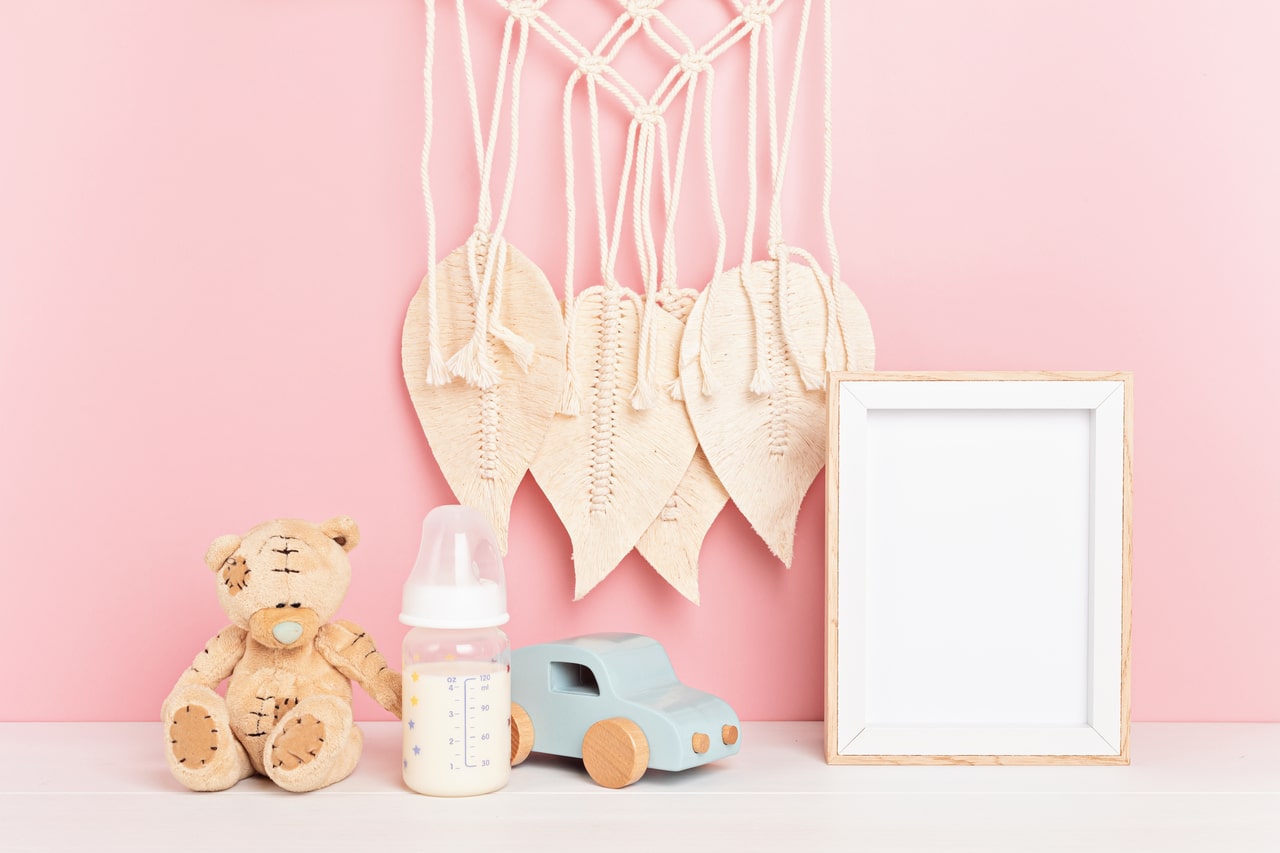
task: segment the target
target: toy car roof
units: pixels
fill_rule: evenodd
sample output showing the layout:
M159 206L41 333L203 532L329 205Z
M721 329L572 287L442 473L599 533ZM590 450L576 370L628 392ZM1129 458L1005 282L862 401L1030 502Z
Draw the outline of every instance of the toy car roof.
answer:
M515 651L518 656L551 661L559 661L589 665L600 679L609 681L617 692L648 689L662 684L679 683L664 647L654 639L643 635L624 633L608 633L584 636L530 646Z
M560 647L572 647L601 657L619 653L655 647L661 648L661 644L656 640L647 636L633 633L616 632L612 633L598 633L539 644L544 648Z

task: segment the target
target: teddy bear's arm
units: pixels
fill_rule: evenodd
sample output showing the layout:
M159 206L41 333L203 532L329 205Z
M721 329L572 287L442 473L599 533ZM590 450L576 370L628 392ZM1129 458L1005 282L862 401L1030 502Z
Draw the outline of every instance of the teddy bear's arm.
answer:
M401 718L401 675L390 668L385 658L377 649L373 640L361 627L350 621L341 620L321 627L318 633L316 645L322 656L345 676L357 682L378 703L397 717Z
M245 653L247 632L242 628L230 624L208 641L203 651L198 654L192 664L182 675L175 686L175 690L188 685L201 685L213 688L230 676L236 665Z

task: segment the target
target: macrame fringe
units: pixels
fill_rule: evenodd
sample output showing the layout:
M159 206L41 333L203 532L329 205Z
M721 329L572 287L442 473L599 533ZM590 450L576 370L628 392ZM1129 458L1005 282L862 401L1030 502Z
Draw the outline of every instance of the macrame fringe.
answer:
M451 381L442 352L437 341L433 339L429 344L428 351L428 361L425 373L425 384L429 386L442 386L447 384Z
M489 353L487 348L476 336L472 336L468 341L447 363L450 374L464 380L467 384L477 388L485 389L494 386L500 378L500 374Z
M655 403L655 396L653 387L649 382L642 379L636 383L630 398L631 405L636 410L641 411L652 408Z
M571 368L565 371L562 395L557 411L558 414L575 417L581 414L581 398L576 387L577 383Z
M762 365L758 365L754 372L749 387L752 392L758 395L765 396L774 394L777 390L777 386L766 367Z
M822 390L825 386L825 376L823 372L814 368L806 363L798 364L801 380L806 390L811 391Z
M680 376L678 374L667 387L667 392L673 400L680 401L684 401L684 395Z

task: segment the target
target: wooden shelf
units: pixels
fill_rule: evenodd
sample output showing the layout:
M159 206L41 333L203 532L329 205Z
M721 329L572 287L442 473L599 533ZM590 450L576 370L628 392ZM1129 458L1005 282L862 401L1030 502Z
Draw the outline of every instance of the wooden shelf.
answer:
M288 843L290 849L370 851L413 844L413 850L665 850L851 850L1043 851L1047 850L1218 851L1280 851L1280 724L1134 724L1130 767L830 767L823 762L820 723L744 723L739 756L685 773L649 772L637 785L618 791L595 787L578 761L536 755L515 771L506 790L484 797L442 801L413 794L400 783L398 723L361 723L367 735L364 756L354 775L338 785L310 794L287 794L263 779L247 779L229 791L213 794L188 793L170 777L162 758L159 723L4 723L0 733L0 851L84 850L226 850L250 844Z

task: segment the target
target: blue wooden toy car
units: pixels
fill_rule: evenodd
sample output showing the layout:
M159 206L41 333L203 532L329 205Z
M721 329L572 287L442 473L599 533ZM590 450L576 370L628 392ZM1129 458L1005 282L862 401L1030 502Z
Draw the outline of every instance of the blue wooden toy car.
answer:
M718 697L683 685L677 678L665 650L655 639L635 634L596 634L520 648L512 653L512 765L520 764L532 749L542 753L582 758L590 776L603 787L620 788L639 780L647 768L676 771L691 768L738 753L739 719L731 707Z

